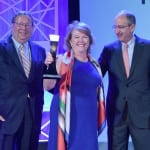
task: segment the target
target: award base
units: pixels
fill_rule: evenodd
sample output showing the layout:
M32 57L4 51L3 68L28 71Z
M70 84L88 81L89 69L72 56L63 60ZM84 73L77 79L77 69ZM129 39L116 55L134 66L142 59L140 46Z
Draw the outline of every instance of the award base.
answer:
M48 66L45 65L44 67L43 74L43 79L60 79L61 77L61 76L57 74L56 65L56 63L54 62Z

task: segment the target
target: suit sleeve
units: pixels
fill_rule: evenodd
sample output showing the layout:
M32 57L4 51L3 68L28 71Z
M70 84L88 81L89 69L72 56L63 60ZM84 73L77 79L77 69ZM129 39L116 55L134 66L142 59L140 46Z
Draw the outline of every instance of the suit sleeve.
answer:
M108 52L108 48L104 47L101 54L100 55L99 59L98 60L98 64L99 62L102 72L103 77L107 71L108 67L108 58L109 60L108 55L109 57Z

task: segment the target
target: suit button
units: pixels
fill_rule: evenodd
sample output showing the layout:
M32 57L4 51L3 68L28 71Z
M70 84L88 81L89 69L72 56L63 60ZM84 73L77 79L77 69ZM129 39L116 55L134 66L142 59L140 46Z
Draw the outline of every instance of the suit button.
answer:
M28 92L27 98L30 98L30 96Z

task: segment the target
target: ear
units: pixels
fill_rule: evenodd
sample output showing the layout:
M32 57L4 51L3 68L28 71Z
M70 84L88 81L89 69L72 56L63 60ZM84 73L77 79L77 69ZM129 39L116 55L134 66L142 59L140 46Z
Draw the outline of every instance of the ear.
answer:
M130 27L130 29L133 33L135 29L135 24L131 24Z

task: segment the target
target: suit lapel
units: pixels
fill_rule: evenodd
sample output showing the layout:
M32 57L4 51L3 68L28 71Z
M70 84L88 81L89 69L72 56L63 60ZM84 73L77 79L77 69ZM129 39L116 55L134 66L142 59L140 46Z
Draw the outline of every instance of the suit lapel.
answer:
M34 49L32 43L29 42L30 49L31 55L31 65L29 77L30 79L32 77L34 70L35 66L34 68L34 50L33 52Z
M126 75L123 61L122 55L122 51L121 42L119 42L115 45L114 50L115 48L115 61L117 61L118 66L118 70L122 73L125 78L126 78Z
M142 48L144 45L142 41L141 43L137 37L136 39L134 49L132 61L131 65L130 74L129 76L132 75L133 72L136 66L137 64L138 66L139 60L142 56L142 54L143 54L141 49L144 49Z
M9 45L8 43L6 47L6 52L7 52L9 56L9 60L10 58L13 64L14 63L17 67L21 73L25 75L23 68L17 53L16 49L12 40L11 37L7 40L10 40L8 41Z
M33 75L35 74L36 70L34 70L38 67L36 66L37 64L37 57L38 51L37 47L35 47L34 43L30 42L29 43L31 55L31 67L29 76L29 80L31 80L35 77Z
M132 60L131 67L129 75L129 79L130 77L133 73L133 72L139 61L139 60L143 53L142 54L141 47L144 46L143 42L141 42L139 38L136 36L136 39L134 49L133 56ZM124 65L122 55L122 50L121 43L119 42L115 45L114 50L115 48L116 55L115 53L116 59L114 60L118 61L119 69L117 70L121 70L121 73L122 71L124 77L126 78L125 68Z

